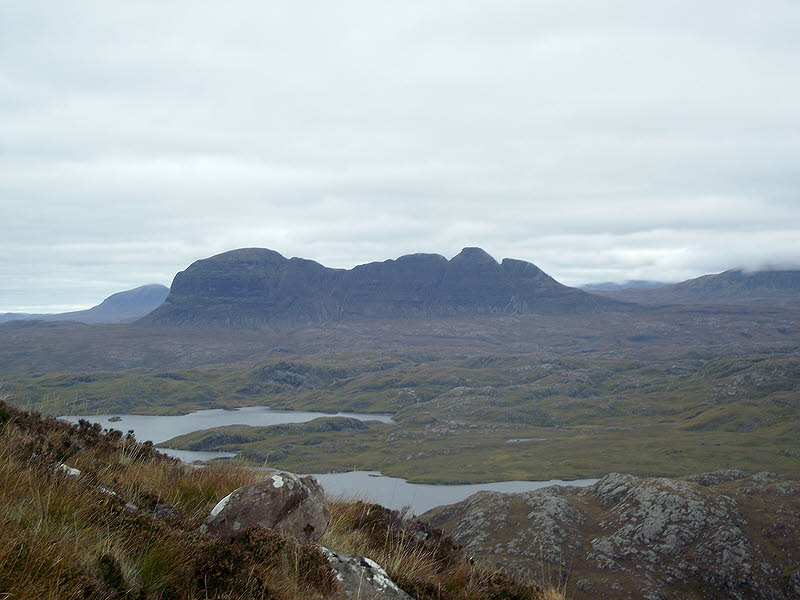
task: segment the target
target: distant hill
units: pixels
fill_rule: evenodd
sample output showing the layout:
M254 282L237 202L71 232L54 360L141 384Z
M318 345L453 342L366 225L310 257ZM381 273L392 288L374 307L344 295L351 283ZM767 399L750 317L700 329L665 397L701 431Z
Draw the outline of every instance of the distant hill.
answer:
M317 323L355 317L418 317L487 314L573 313L594 310L617 303L562 285L531 263L507 258L500 263L480 248L465 248L450 260L436 254L411 254L396 259L360 265L348 270L327 268L313 261L299 258L287 259L273 250L251 248L230 251L195 263L176 275L165 303L140 322L145 324L206 326L236 328Z
M100 304L87 310L53 314L7 313L0 315L0 322L19 320L72 321L90 324L101 323L108 323L131 322L144 316L163 303L169 291L168 287L158 284L149 284L129 290L116 293L108 297Z
M708 275L678 283L654 288L633 288L613 290L599 290L592 292L605 297L644 304L678 304L682 305L701 304L763 306L775 306L793 308L800 308L800 270L767 270L751 272L736 269L717 274Z
M606 282L586 284L579 287L580 289L591 292L592 291L608 291L626 289L639 289L660 287L666 285L664 282L651 281L647 280L628 280L624 282Z

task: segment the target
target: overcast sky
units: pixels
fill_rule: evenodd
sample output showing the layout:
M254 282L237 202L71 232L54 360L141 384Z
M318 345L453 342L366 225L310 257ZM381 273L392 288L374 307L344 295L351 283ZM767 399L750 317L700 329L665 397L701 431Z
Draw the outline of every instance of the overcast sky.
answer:
M796 0L485 1L189 2L0 1L0 311L44 312L89 307L114 292L153 282L166 284L191 262L232 248L257 246L343 268L420 251L452 256L465 246L480 246L494 256L530 260L565 284L631 279L680 280L741 265L800 264L800 3Z

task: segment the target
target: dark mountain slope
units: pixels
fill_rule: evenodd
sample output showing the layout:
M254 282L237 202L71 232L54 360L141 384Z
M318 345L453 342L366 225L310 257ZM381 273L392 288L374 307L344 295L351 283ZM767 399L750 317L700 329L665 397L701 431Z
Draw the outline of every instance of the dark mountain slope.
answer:
M114 323L131 322L144 316L163 303L169 292L168 287L158 284L149 284L125 291L116 293L105 299L101 304L86 310L54 314L39 314L7 313L0 316L0 322L16 320L74 321L88 324L103 323Z
M313 261L297 258L287 259L272 250L251 248L230 251L195 263L176 275L166 302L140 322L161 325L192 325L237 328L310 324L357 317L417 317L544 313L557 314L589 311L620 304L560 284L532 264L507 258L500 264L480 248L466 248L451 260L435 254L414 254L391 260L360 265L350 270L327 268Z
M674 284L647 289L591 290L595 294L614 299L645 304L702 304L764 306L777 306L793 308L800 308L800 270L771 270L750 272L739 270L729 270L722 273L708 275Z
M596 291L613 291L626 289L636 289L661 287L668 284L663 282L646 280L628 280L620 283L608 281L608 282L584 284L579 288L585 291L595 292Z

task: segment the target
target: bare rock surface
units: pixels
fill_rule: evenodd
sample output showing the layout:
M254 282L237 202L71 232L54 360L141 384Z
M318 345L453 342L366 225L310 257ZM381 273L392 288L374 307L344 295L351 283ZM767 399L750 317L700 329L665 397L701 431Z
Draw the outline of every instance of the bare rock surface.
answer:
M477 559L509 570L548 575L558 583L566 581L571 598L578 600L598 597L662 599L711 599L716 598L786 600L800 597L800 482L781 480L771 473L748 475L739 471L720 471L681 479L647 478L611 473L587 489L555 486L518 494L481 492L457 504L435 508L420 517L450 535Z
M412 600L412 597L398 587L389 577L383 568L374 561L368 558L348 554L322 547L323 552L334 570L341 589L347 598L362 600Z
M219 537L236 537L249 526L257 526L281 531L286 536L301 540L315 542L324 534L330 520L330 513L322 488L315 478L308 476L301 478L291 473L279 472L269 476L266 480L239 488L221 500L212 510L203 527L203 531Z

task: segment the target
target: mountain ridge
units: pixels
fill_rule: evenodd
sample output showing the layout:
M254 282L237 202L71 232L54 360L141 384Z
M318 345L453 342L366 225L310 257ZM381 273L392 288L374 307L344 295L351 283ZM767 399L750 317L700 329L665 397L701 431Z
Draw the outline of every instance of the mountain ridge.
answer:
M756 306L776 306L800 308L800 269L775 269L752 271L737 268L714 274L705 275L681 282L648 288L594 289L587 290L596 295L619 300L644 304L722 304Z
M357 317L410 317L459 316L477 314L514 314L586 312L623 304L562 285L530 262L507 258L498 262L481 248L468 247L449 260L439 254L411 254L384 261L362 264L348 270L328 268L314 261L295 257L287 259L274 250L254 248L233 250L197 261L176 275L165 303L141 320L139 324L207 326L233 328L314 324Z

